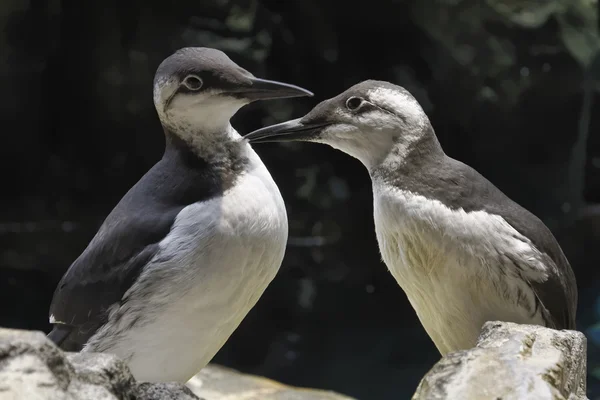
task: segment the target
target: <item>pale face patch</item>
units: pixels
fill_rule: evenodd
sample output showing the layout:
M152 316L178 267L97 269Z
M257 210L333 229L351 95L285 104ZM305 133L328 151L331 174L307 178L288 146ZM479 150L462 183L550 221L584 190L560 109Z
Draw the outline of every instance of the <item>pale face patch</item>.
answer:
M364 100L377 107L373 110L365 113L358 112L354 113L344 109L338 109L330 119L339 122L325 129L314 142L327 144L358 159L370 170L381 164L391 152L392 148L397 147L396 157L403 157L407 154L409 145L418 140L427 132L426 128L429 123L428 118L417 101L411 96L399 90L377 87L367 92Z
M176 94L165 111L166 123L171 126L178 128L179 131L185 131L211 133L222 131L228 125L230 120L239 109L248 103L248 101L218 94L210 91L196 94Z
M386 134L377 131L377 133L366 131L353 124L336 124L328 127L316 138L310 141L326 144L349 155L354 157L363 163L369 170L373 168L381 162L389 152L394 143L394 135L390 133Z
M240 99L224 95L220 92L212 90L204 90L197 93L176 93L181 83L174 78L156 81L154 88L154 103L161 122L166 126L176 131L203 132L211 133L220 131L227 127L231 118L240 108L249 103L247 99Z
M162 125L191 145L197 153L207 160L212 159L223 159L227 151L225 144L234 141L239 141L242 137L230 126L230 120L237 111L250 101L225 95L218 91L212 90L204 90L197 92L177 93L180 82L173 78L156 81L154 88L154 103Z

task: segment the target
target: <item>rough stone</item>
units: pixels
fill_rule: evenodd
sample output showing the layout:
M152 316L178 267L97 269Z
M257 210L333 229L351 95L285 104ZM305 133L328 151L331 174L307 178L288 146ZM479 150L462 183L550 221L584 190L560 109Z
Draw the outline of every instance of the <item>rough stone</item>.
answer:
M138 394L139 398L143 398L145 400L198 400L197 396L187 387L176 383L161 383L157 384L147 383L140 383L138 386ZM205 400L205 399L198 399L200 400Z
M62 355L61 351L50 343L41 332L32 332L2 329L0 333L0 393L3 400L38 398L51 399L67 398L66 394L71 384L71 378L74 372L73 368Z
M352 398L329 391L293 387L262 377L244 374L231 369L215 365L209 365L187 383L194 393L205 400L321 400L353 400Z
M243 374L233 370L213 365L206 367L186 385L171 382L159 383L137 383L125 363L113 355L96 353L64 353L51 342L42 332L6 329L0 328L0 399L5 400L38 399L57 400L93 399L98 400L276 400L352 400L351 398L326 391L290 387L264 378Z
M586 337L580 332L563 330L559 331L543 327L500 322L489 322L484 325L476 347L468 350L448 354L431 369L422 380L412 400L431 399L446 399L479 400L490 399L515 400L529 399L580 400L586 399Z
M81 353L67 353L67 359L75 369L75 374L77 378L75 384L77 393L81 394L84 391L91 393L85 398L98 398L96 393L92 397L92 393L108 392L110 395L106 399L115 397L125 399L132 399L136 398L136 383L125 363L113 355L107 354Z
M0 399L5 400L38 399L51 400L68 400L83 399L106 400L148 400L168 399L198 400L185 385L172 383L158 384L137 384L126 365L114 356L106 354L92 354L64 353L51 342L42 332L6 329L0 329Z

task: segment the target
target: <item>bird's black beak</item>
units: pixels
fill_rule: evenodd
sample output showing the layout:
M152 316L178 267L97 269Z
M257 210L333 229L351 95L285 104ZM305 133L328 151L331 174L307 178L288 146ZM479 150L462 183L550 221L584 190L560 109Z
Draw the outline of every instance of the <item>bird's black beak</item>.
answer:
M313 93L303 88L293 85L285 83L252 77L250 80L249 85L245 85L234 92L237 96L245 98L251 101L298 97L309 96L307 97L312 97Z
M331 124L327 123L305 123L301 122L301 118L265 127L252 132L243 137L251 143L280 142L295 141L307 141L311 139L317 138L324 128Z

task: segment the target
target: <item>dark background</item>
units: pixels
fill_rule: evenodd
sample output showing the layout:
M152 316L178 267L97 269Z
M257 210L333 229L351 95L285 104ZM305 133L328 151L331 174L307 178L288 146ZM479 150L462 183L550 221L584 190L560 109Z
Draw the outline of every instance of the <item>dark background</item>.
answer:
M425 108L447 153L475 167L511 197L543 219L559 239L578 277L579 295L578 325L589 336L589 398L600 399L600 312L600 269L600 173L600 68L596 4L583 0L568 0L548 2L495 0L374 0L357 2L314 0L203 0L153 1L7 0L0 3L0 169L2 173L0 218L0 326L48 331L47 312L56 282L86 245L119 198L161 157L164 139L152 102L152 78L158 64L175 49L185 46L215 46L257 76L289 82L314 90L316 97L254 104L240 111L233 124L242 133L306 113L315 103L367 78L387 80L407 87ZM409 399L422 375L440 358L402 292L380 260L374 234L370 180L362 164L326 146L313 144L255 145L286 199L290 221L290 243L282 269L257 305L216 358L216 362L295 385L332 389L365 400Z

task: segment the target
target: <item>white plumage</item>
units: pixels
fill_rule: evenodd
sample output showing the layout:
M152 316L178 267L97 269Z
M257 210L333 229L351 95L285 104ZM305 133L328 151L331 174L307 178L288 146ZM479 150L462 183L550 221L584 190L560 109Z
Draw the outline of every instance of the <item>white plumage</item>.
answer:
M185 207L178 215L170 232L160 243L160 250L144 270L139 279L126 294L133 299L111 313L107 324L93 336L85 347L85 351L97 351L113 353L126 360L134 376L145 381L186 381L211 360L255 304L276 274L283 258L288 232L286 209L279 190L264 165L249 145L245 144L247 155L251 161L247 170L237 178L237 183L222 196ZM137 316L142 318L131 328L131 319Z
M484 323L490 320L498 320L545 325L540 308L532 316L529 308L535 309L535 296L522 276L531 281L542 282L548 278L547 270L548 266L544 265L541 253L524 237L499 216L489 214L483 211L467 212L460 210L451 210L440 202L394 188L381 181L373 180L374 215L377 237L382 257L394 277L407 296L427 332L442 355L450 351L469 348L473 346ZM520 260L523 274L518 276L506 256ZM529 307L525 308L515 300L522 294Z

